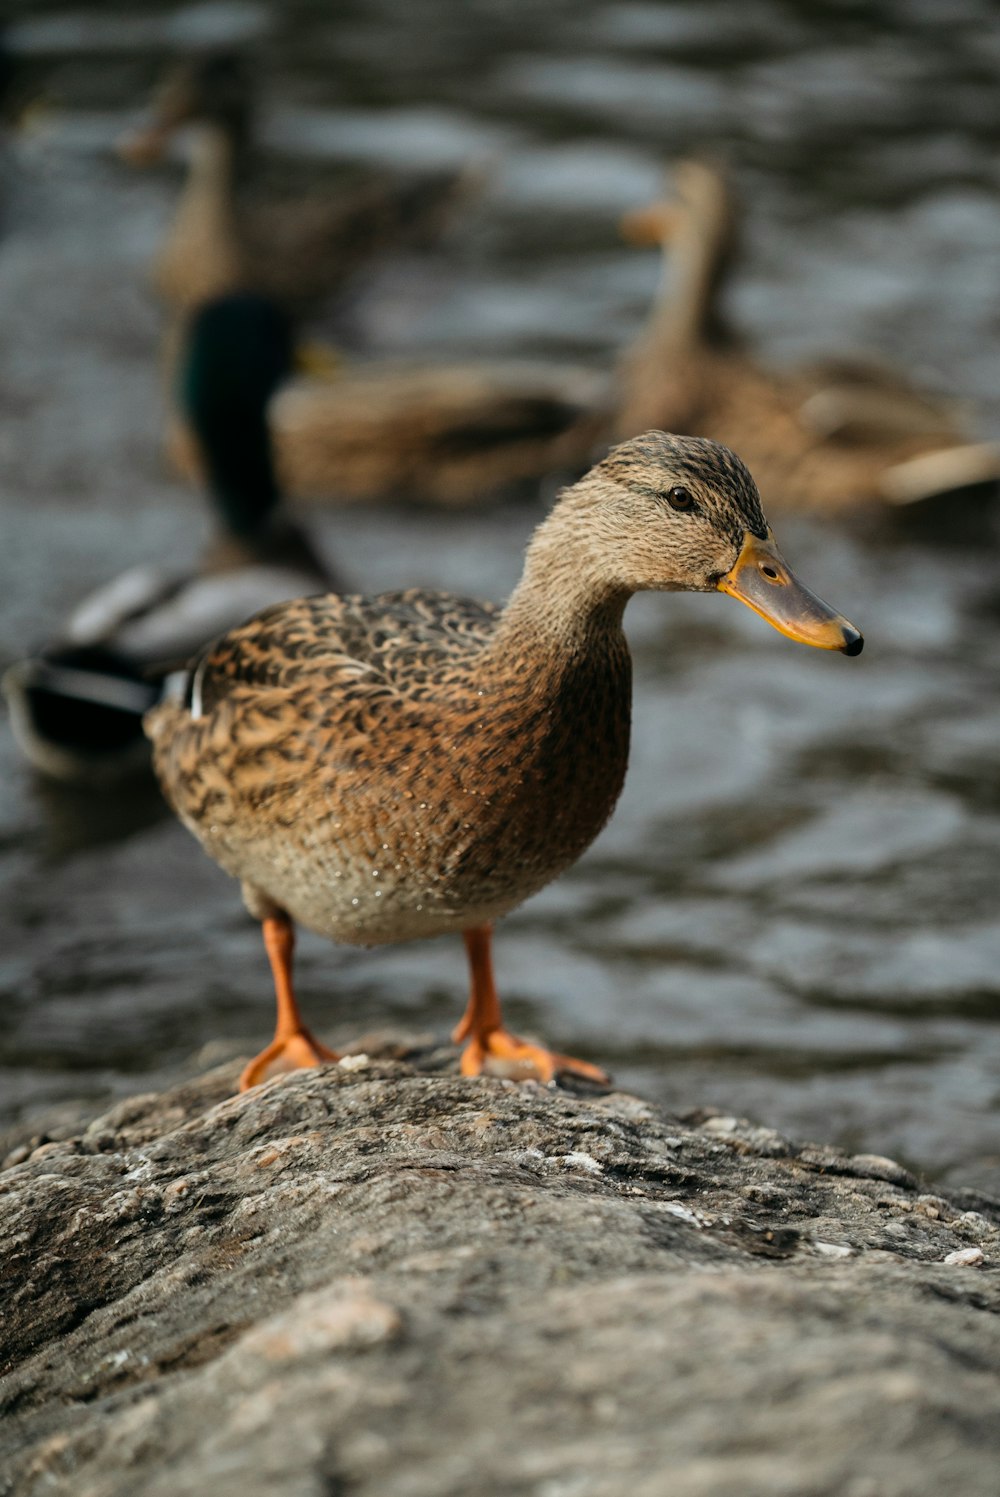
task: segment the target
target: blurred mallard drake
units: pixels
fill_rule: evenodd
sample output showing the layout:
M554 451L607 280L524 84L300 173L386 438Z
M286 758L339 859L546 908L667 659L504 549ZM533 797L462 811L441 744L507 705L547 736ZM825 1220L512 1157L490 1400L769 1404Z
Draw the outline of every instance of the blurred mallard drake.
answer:
M141 716L158 698L163 678L214 636L271 603L330 586L334 577L303 531L284 513L275 476L266 417L267 400L292 363L292 339L287 317L269 301L244 292L210 302L197 313L189 330L181 372L180 398L199 445L216 528L193 575L182 576L158 563L131 568L76 606L53 642L7 669L3 683L17 741L31 764L44 775L67 782L111 783L149 763Z
M400 246L439 231L456 196L470 180L469 174L439 169L374 182L334 195L322 193L268 200L255 188L252 79L245 59L230 52L212 51L173 66L156 93L150 122L121 141L120 154L137 166L160 159L174 135L183 130L191 134L188 174L169 231L154 265L153 280L160 295L176 313L184 314L209 299L233 290L255 290L298 312L340 291L349 277L381 250Z
M954 407L921 393L895 371L874 362L831 360L788 372L765 368L747 350L720 313L719 296L735 256L737 212L729 181L717 166L694 158L676 163L668 198L624 218L622 231L633 243L662 247L665 284L646 329L621 363L616 431L623 437L654 424L704 435L732 445L744 454L775 506L833 512L869 503L900 505L1000 478L1000 448L969 441Z
M241 882L247 907L260 921L275 980L278 1014L274 1041L243 1072L244 1088L280 1071L338 1058L309 1033L297 1008L292 981L293 921L348 944L373 945L462 932L472 975L469 1005L454 1037L465 1043L461 1069L470 1076L495 1065L529 1069L547 1082L560 1071L605 1080L597 1067L522 1040L504 1028L491 967L491 925L575 862L609 818L625 777L629 743L631 664L622 622L627 600L638 590L724 591L741 600L794 640L856 656L861 634L798 583L775 547L752 476L732 452L710 441L651 432L619 446L562 496L531 539L521 580L505 608L420 589L368 597L325 595L273 607L208 648L147 718L157 772L171 805L211 856Z

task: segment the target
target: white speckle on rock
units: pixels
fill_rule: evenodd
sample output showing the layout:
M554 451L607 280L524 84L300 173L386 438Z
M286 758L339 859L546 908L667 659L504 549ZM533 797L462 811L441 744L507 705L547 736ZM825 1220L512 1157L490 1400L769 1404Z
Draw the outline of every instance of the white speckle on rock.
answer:
M739 1120L733 1116L717 1116L706 1119L701 1125L703 1130L710 1133L729 1134L736 1132L739 1127Z
M813 1240L811 1244L814 1251L824 1256L832 1258L847 1258L855 1255L855 1250L852 1246L844 1244L838 1244L820 1240Z
M984 1253L980 1247L970 1247L970 1248L955 1250L944 1257L943 1262L948 1265L958 1266L977 1267L982 1265L984 1261Z
M603 1165L591 1155L580 1151L572 1151L562 1156L553 1156L555 1162L566 1168L580 1169L588 1173L595 1174L603 1173Z
M357 1071L368 1067L371 1063L370 1055L363 1053L343 1055L338 1062L340 1068L349 1071Z
M696 1211L679 1201L670 1201L660 1203L660 1209L681 1220L700 1229L708 1225L710 1218Z

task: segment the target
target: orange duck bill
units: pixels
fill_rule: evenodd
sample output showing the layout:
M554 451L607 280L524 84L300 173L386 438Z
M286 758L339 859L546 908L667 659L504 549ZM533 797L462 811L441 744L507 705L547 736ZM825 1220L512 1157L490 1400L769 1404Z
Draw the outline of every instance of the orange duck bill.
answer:
M819 648L840 651L849 656L861 654L864 637L849 621L832 609L798 580L784 561L769 532L765 539L748 534L734 567L718 581L717 589L738 599L791 639Z

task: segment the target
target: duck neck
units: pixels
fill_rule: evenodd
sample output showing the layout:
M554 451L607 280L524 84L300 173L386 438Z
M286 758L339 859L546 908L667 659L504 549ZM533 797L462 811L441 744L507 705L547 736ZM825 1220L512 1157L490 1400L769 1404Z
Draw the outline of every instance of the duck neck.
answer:
M537 658L540 651L551 660L566 662L627 652L623 627L623 613L632 591L611 578L601 558L601 530L595 495L584 480L566 493L529 542L522 577L502 613L491 649L499 665L527 656Z
M236 208L236 188L245 164L245 150L236 131L220 122L203 122L196 130L187 182L177 217L194 214L201 218L213 218L220 229L227 226L234 220Z
M277 305L253 293L233 293L207 303L193 318L188 329L186 355L178 385L178 399L198 443L217 514L230 535L247 541L264 530L280 501L268 415L268 402L292 364L292 334L288 319Z
M700 347L724 341L724 329L718 306L720 290L728 267L732 237L732 214L725 187L720 181L716 191L678 215L680 221L662 241L661 284L644 340L663 363L672 362Z
M263 412L251 415L241 413L231 427L198 431L217 517L227 532L242 541L251 541L261 534L279 506L280 494L275 474L269 429Z
M191 306L241 285L244 279L244 258L236 200L236 184L244 153L239 134L222 123L206 122L197 126L188 175L159 268L159 279L168 298Z

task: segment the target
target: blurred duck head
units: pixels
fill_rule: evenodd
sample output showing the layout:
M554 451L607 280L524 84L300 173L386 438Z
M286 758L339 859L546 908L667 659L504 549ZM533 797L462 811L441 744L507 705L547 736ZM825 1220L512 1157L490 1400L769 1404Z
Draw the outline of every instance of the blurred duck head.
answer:
M144 166L161 160L175 134L189 126L204 126L222 132L240 149L248 138L252 105L251 74L245 58L230 51L212 51L184 61L171 68L155 91L147 121L119 141L119 154L132 165Z

